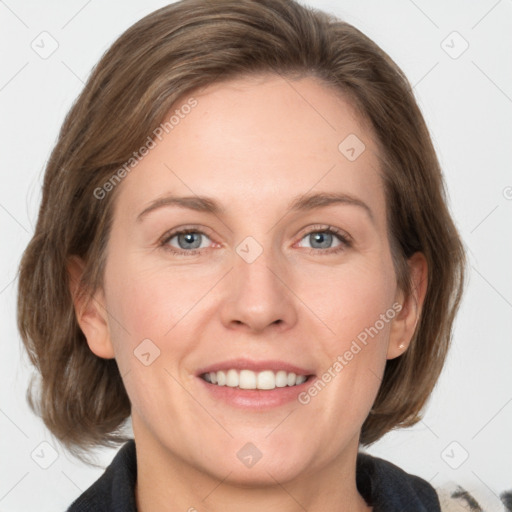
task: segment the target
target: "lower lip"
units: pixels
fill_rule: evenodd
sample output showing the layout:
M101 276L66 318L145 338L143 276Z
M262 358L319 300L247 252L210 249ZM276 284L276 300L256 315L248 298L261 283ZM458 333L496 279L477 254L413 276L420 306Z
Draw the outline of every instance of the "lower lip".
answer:
M298 395L311 385L314 379L313 377L309 377L304 383L294 386L288 386L280 388L275 388L271 390L246 390L225 386L219 386L207 382L198 376L199 381L203 384L208 392L217 400L221 400L232 406L240 408L257 410L268 409L281 406L291 402L298 400Z

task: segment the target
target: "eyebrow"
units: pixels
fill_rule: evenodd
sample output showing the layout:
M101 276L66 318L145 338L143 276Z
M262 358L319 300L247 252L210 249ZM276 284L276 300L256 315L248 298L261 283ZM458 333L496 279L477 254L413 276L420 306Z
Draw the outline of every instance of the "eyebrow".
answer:
M372 210L365 202L358 198L348 194L342 193L327 193L311 193L298 196L292 199L287 208L287 212L296 211L308 211L337 204L344 204L361 207L364 210L372 222L375 222L374 216ZM208 213L219 215L225 213L225 208L212 198L204 196L181 196L170 195L156 199L137 216L138 221L142 220L146 215L155 210L165 207L177 207L189 209L200 212Z

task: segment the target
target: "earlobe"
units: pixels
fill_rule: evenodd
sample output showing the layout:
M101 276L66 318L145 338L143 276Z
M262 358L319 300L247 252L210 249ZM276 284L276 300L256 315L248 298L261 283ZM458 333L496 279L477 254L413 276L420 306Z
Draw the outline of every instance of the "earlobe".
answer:
M387 358L392 359L402 355L407 349L412 339L421 316L422 309L427 290L428 278L428 265L425 256L420 251L411 256L408 261L411 279L411 291L407 297L401 290L396 299L401 305L401 309L393 321L388 348Z
M83 260L76 256L73 256L68 259L67 266L69 281L70 292L73 299L75 314L78 323L87 340L89 347L93 353L99 357L107 359L114 358L114 352L110 337L103 291L98 290L92 294L81 288L81 280L85 267Z

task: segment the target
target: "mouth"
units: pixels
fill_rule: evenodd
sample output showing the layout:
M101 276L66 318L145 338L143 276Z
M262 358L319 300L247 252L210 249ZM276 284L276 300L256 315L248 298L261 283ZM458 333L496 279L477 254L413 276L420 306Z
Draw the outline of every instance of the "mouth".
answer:
M305 368L282 361L273 360L259 361L240 358L210 365L198 371L195 376L203 383L205 391L212 397L216 404L223 402L228 405L239 409L259 411L267 410L296 401L298 394L316 378L315 373L311 368Z
M237 388L241 390L273 390L277 388L293 387L298 386L306 382L313 375L299 374L282 370L275 371L268 369L259 372L248 369L241 369L231 368L226 371L223 370L207 372L200 374L200 378L210 384L221 387L224 386L232 388Z

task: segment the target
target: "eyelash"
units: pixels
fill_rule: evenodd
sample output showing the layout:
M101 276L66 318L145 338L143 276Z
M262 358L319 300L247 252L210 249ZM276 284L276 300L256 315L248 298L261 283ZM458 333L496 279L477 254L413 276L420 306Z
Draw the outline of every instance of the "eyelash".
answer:
M304 248L309 249L308 253L325 255L336 254L348 248L352 247L352 240L349 235L332 226L321 226L315 225L307 232L302 235L299 241L314 233L331 234L335 236L341 243L339 246L332 248L325 249L311 248ZM191 227L167 233L163 236L159 244L163 249L168 251L177 256L192 256L197 254L206 249L179 250L169 245L169 241L176 236L189 233L194 233L204 235L210 239L209 235L200 229Z

